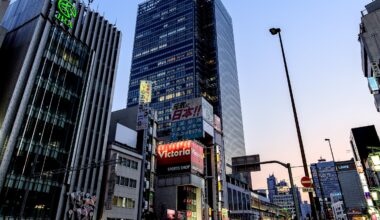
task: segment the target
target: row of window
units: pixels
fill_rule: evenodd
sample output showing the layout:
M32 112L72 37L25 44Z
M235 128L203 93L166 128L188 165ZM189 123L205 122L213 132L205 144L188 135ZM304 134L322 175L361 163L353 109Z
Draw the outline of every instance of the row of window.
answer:
M125 166L130 168L135 169L137 170L138 166L138 162L122 157L119 157L119 159L120 165Z
M133 188L136 188L137 184L137 181L134 179L118 176L116 176L116 184L118 185L125 186Z
M119 207L122 208L126 208L131 209L135 208L136 203L134 199L122 197L116 196L113 197L113 203L112 201L113 206Z

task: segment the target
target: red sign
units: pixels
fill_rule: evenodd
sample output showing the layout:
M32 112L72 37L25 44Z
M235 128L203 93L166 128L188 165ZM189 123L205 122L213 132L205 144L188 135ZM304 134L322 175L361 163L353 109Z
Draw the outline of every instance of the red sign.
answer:
M312 186L312 182L310 178L305 176L301 178L301 183L303 186L308 188Z
M157 169L158 173L163 174L177 173L193 171L203 174L204 165L203 156L203 147L197 143L193 141L187 140L189 141L183 141L167 144L157 146Z

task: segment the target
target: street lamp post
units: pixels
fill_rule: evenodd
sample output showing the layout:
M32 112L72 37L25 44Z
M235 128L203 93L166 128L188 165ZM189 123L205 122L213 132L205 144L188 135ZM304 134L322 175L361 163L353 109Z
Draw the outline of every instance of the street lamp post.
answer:
M272 35L274 35L278 34L280 42L283 60L286 74L288 87L290 95L293 113L296 127L299 144L300 150L301 150L301 154L303 165L305 176L310 177L304 149L301 133L298 118L292 89L289 75L288 70L285 54L282 40L281 35L281 29L279 28L272 28L269 30ZM309 198L312 208L312 214L314 219L317 219L316 212L316 208L314 203L313 194L312 192L309 192Z
M339 187L341 193L342 199L344 209L344 213L346 210L346 206L343 193L341 184L339 178L336 164L332 148L330 139L329 138L325 138L325 142L326 140L329 144L330 149L334 165L336 175Z

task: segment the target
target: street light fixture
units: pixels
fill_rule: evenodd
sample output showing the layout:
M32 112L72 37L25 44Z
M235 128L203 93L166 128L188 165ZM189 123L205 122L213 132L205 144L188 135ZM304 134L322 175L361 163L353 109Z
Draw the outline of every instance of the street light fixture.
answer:
M333 152L331 145L331 143L330 139L327 138L323 139L329 143L329 145L330 149L333 161L335 164L335 160Z
M282 40L281 35L281 29L279 28L271 28L269 30L272 35L276 35L278 34L280 42L283 60L286 74L288 87L290 95L293 113L296 127L299 144L302 160L305 176L310 177L308 169L308 165L306 159L303 143L299 124L298 119L295 103L289 75L288 70L285 54ZM313 210L312 214L315 220L316 218L317 220L316 213L316 209L313 198L313 193L309 191L309 199Z
M334 165L335 171L335 172L337 179L338 183L342 198L342 200L344 208L344 214L346 210L346 206L343 193L342 187L339 179L338 172L337 168L336 163L332 149L331 142L329 138L328 138L323 139L329 143L329 145L330 149Z

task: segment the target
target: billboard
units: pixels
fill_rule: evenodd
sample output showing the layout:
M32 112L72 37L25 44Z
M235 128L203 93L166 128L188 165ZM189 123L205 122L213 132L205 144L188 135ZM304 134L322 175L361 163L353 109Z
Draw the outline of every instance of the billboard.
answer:
M178 142L160 145L157 146L157 174L169 174L178 173L191 172L203 174L204 167L203 154L203 146L193 141L182 141Z
M213 125L214 118L212 105L207 102L204 98L200 97L194 99L182 101L172 105L171 123L171 140L173 141L189 139L195 139L203 137L205 128L207 124L208 124L207 128L211 127L211 130ZM208 131L206 132L213 136L213 131ZM204 121L208 123L204 124Z
M144 104L149 103L151 102L152 94L152 82L146 80L142 80L140 81L139 98L139 104Z
M149 110L147 105L140 105L138 106L137 117L137 122L136 129L137 131L147 129L149 124Z

